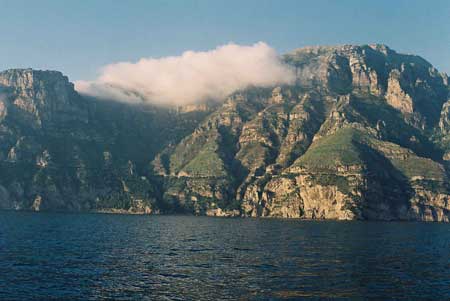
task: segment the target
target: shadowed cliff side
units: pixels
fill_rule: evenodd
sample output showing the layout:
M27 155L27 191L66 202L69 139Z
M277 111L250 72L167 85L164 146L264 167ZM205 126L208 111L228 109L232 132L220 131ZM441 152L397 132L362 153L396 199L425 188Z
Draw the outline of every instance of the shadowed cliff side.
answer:
M149 182L147 166L157 152L167 145L175 143L184 136L190 133L208 111L179 112L175 110L147 106L131 105L84 97L75 92L71 83L61 73L52 71L37 71L29 69L4 71L0 73L0 87L1 91L0 108L0 208L36 210L114 210L135 212L152 212L157 189Z

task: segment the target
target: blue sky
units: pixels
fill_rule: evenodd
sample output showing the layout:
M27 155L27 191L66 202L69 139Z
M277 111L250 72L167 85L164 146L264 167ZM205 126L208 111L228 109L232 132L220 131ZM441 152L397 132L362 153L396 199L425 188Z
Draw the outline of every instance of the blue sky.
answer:
M333 1L317 0L312 1L290 0L276 1L256 0L152 1L60 0L0 0L0 70L18 67L28 67L60 70L74 80L95 78L101 66L120 61L135 61L142 57L158 57L179 54L186 50L208 50L227 43L250 44L263 40L281 53L303 46L312 45L383 43L400 52L419 54L436 66L439 70L450 73L450 0L413 1L391 0L364 1L350 0Z

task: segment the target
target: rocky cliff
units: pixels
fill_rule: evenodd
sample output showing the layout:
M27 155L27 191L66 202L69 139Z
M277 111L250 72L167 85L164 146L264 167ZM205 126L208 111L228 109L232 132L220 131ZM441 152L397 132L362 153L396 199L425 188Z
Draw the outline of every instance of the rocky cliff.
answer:
M48 71L22 70L17 69L0 72L0 208L8 209L43 210L90 210L140 212L151 212L154 208L156 189L149 181L147 166L157 152L170 143L175 143L192 131L206 112L179 113L175 110L157 108L146 106L134 106L82 97L75 91L72 83L59 72Z
M0 207L31 210L94 210L137 213L168 213L177 212L219 216L254 216L317 219L356 219L450 221L450 183L448 178L450 165L450 107L448 77L419 56L400 54L384 45L345 46L331 47L309 47L296 50L283 56L283 60L295 69L296 81L294 85L265 88L250 88L234 93L220 105L201 105L172 109L114 103L81 96L76 93L68 79L58 72L26 70L11 70L0 73Z
M153 165L164 186L162 198L168 204L176 204L176 209L201 214L227 216L264 216L313 219L359 219L448 221L450 217L448 170L449 149L448 102L449 88L447 75L440 73L425 60L416 56L399 54L383 45L315 47L298 49L284 56L285 61L296 68L297 84L269 89L249 89L237 92L176 146L165 149L154 160Z

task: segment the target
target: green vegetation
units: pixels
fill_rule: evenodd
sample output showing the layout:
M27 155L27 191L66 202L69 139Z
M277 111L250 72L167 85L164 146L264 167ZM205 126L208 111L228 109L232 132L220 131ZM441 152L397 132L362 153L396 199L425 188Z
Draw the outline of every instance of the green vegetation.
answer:
M306 153L296 161L294 162L294 166L302 166L317 170L334 170L337 166L342 165L348 166L351 165L363 165L364 162L359 145L365 141L365 134L358 130L351 128L344 128L339 130L335 133L328 136L324 137L312 144Z
M336 185L338 188L338 190L344 194L349 194L351 191L348 181L346 177L333 174L316 174L318 175L313 175L311 179L313 183L324 186Z
M202 133L201 135L195 136L190 136L182 140L176 148L170 157L170 171L176 173L181 170L183 166L193 160L197 154L201 151L208 139L212 140L212 137L208 137L207 135Z
M429 159L422 158L415 156L411 156L404 159L398 159L396 158L392 159L393 165L400 170L403 174L409 178L416 177L422 177L425 179L434 179L440 181L444 181L446 178L444 169L437 163Z
M205 144L199 152L182 170L192 176L201 177L226 177L227 173L223 162L219 155L219 150L218 146L216 142L210 140Z
M267 146L264 145L259 142L254 141L254 142L244 144L237 155L237 159L241 161L243 165L250 169L254 167L259 167L265 163L265 158L267 158L269 154L269 150Z

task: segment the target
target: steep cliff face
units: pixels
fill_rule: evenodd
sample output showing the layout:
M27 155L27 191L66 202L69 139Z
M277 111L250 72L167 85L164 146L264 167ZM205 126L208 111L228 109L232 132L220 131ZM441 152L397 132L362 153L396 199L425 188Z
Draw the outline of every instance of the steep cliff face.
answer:
M148 180L147 166L157 152L169 143L175 143L182 137L189 134L206 112L178 113L174 110L128 105L81 97L74 91L72 83L59 72L25 69L0 72L0 208L35 210L113 210L136 212L151 212L155 202L156 189Z
M50 128L62 122L79 122L86 123L88 118L86 107L86 103L77 95L73 88L73 84L69 82L67 77L63 76L60 72L52 71L37 71L30 69L22 70L8 70L0 73L0 87L2 87L3 101L4 107L9 103L10 111L10 115L15 115L17 121L25 121L33 128Z
M299 49L285 56L285 60L297 67L297 80L299 85L315 88L319 86L325 87L328 91L341 94L350 93L363 93L383 97L393 107L400 110L416 125L433 127L438 120L442 104L447 100L448 88L448 79L447 75L440 73L430 64L419 56L399 54L384 45L375 45L355 46L349 45L334 47L312 47Z
M269 216L294 218L412 220L448 221L450 217L449 191L446 158L448 128L448 78L420 57L399 54L383 45L314 47L300 49L283 56L286 62L296 67L297 84L270 89L248 89L235 94L190 135L179 144L162 152L153 164L164 187L163 204L177 204L174 209L198 214L219 215ZM167 169L161 168L163 160Z

